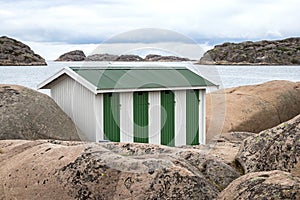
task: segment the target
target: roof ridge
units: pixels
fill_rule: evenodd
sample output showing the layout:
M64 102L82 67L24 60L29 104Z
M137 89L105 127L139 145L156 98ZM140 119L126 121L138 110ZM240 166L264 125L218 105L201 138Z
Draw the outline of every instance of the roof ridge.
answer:
M77 70L79 69L83 70L100 69L109 69L107 70L116 69L141 69L139 70L146 69L153 69L157 70L164 69L184 69L191 70L186 67L182 66L97 66L99 67L91 66L81 66L83 67L77 66L70 66L69 68L73 70Z

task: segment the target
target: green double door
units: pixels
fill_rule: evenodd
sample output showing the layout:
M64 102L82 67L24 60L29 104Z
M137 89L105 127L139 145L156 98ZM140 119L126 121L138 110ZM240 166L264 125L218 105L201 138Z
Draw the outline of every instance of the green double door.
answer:
M148 112L148 92L134 92L133 95L133 108L134 128L134 142L143 143L147 143L149 142L148 129L149 116Z
M186 93L186 144L189 145L198 145L199 143L199 90L187 90Z
M175 146L175 97L173 91L161 91L161 127L162 125L161 132L161 144L171 146ZM199 145L199 90L186 90L186 107L185 111L186 117L186 145ZM185 113L178 113L179 116Z
M175 99L174 93L171 91L161 91L161 143L162 145L175 146Z
M104 139L107 140L115 142L120 142L120 98L119 93L105 93L103 96L103 109L104 135Z
M119 93L110 93L104 94L103 103L103 108L104 134L104 139L115 142L120 142L120 97ZM134 125L134 142L144 143L148 143L148 117L148 92L133 92L133 111Z

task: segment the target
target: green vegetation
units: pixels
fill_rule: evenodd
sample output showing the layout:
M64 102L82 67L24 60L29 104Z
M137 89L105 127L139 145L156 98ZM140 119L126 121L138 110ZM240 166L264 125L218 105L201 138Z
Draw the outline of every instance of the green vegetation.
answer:
M291 60L291 63L296 64L300 64L300 61L294 58Z

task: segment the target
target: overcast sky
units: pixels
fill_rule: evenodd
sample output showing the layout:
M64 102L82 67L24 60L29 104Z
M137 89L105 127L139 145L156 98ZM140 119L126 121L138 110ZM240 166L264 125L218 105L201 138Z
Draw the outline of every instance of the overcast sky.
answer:
M80 47L90 50L103 41L109 41L122 33L143 28L167 29L189 38L197 43L209 46L227 41L234 41L270 39L278 39L300 35L300 10L300 0L180 0L153 0L149 1L135 0L93 0L89 1L75 0L9 0L0 0L0 33L28 43L43 54L48 58L55 57L43 48L48 45L51 51L56 48L60 51ZM148 42L154 43L169 42L166 36L160 33L154 34ZM130 43L139 42L149 34L145 32L138 36L131 36ZM174 42L179 38L173 37ZM122 42L121 38L116 42Z

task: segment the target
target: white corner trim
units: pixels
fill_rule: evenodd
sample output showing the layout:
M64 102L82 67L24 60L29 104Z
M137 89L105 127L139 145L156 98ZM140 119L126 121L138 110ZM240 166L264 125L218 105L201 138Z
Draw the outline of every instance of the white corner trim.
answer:
M38 84L37 88L40 89L46 89L48 88L43 88L46 86L52 82L53 82L58 78L64 74L66 74L77 82L84 86L85 87L92 92L92 93L97 94L97 87L92 84L82 77L68 67L65 67L44 81L42 83Z

